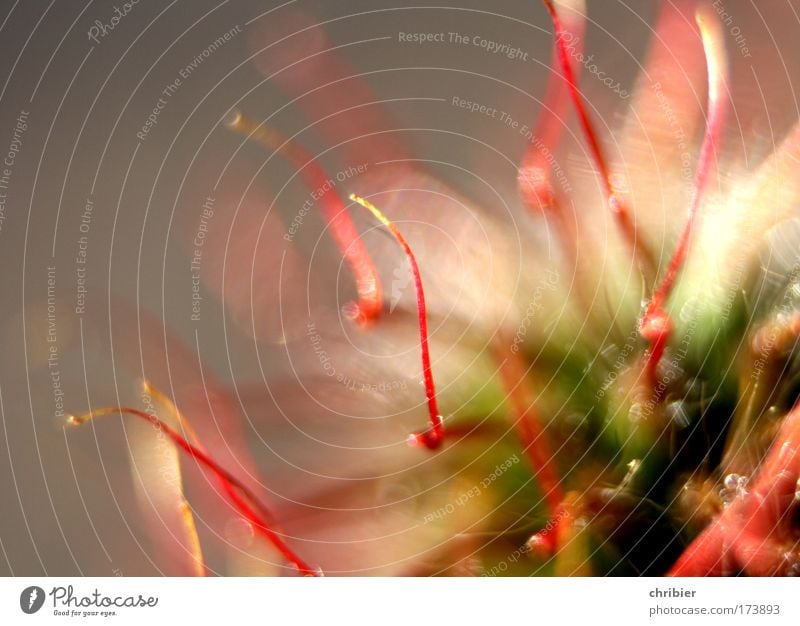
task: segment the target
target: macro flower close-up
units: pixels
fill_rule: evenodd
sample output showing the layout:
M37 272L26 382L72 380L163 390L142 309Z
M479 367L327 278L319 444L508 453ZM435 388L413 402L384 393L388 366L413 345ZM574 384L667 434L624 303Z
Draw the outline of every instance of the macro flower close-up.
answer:
M352 0L130 2L114 6L90 3L9 3L0 12L4 65L0 181L0 253L3 257L0 569L5 576L394 577L800 576L800 114L795 89L800 70L800 6L792 0L535 0L417 3Z

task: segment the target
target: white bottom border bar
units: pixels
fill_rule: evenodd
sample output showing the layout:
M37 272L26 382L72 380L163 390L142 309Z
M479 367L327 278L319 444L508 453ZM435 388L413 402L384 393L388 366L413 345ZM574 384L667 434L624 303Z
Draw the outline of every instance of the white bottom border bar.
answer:
M439 578L435 579L385 578L258 579L254 578L41 578L0 578L0 624L162 624L179 625L217 623L226 625L260 623L406 625L441 623L477 624L556 623L611 623L625 625L691 623L704 624L800 624L798 581L790 579L671 579L640 578L572 579L515 578L499 579Z

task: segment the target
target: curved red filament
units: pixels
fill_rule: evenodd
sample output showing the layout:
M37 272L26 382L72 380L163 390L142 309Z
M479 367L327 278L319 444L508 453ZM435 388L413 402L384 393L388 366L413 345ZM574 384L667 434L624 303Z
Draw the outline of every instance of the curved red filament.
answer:
M411 435L409 442L416 445L424 445L430 449L437 449L441 444L444 437L443 421L438 408L435 391L435 386L432 372L428 338L427 319L424 291L417 261L410 247L402 234L392 222L387 218L369 201L352 193L349 198L368 210L382 223L386 226L403 250L409 262L412 272L416 291L420 341L424 382L430 420L430 427L425 431Z
M511 351L504 351L496 346L494 350L496 359L499 363L499 372L509 405L515 417L515 425L524 452L527 456L548 506L550 517L555 518L564 500L561 482L554 460L548 436L536 407L535 400L527 378L528 372L520 357Z
M333 187L331 180L309 152L271 127L257 123L237 112L228 123L229 128L257 141L270 150L281 153L295 166L308 187L319 198L323 214L338 248L350 267L356 283L358 302L348 304L345 308L348 317L359 323L368 323L379 317L383 306L382 287L377 270L350 216L342 199Z
M320 574L298 556L270 526L271 513L241 481L221 466L205 452L190 443L180 434L155 416L139 409L127 407L107 407L79 416L68 416L68 423L80 425L100 416L117 413L131 415L155 425L171 439L176 445L211 471L227 486L226 491L233 504L252 525L260 533L304 576L316 576Z
M616 220L623 237L646 271L652 274L655 266L652 254L638 236L637 229L629 208L614 188L612 183L610 169L596 131L583 102L583 96L578 86L575 73L570 62L570 51L567 44L568 32L563 24L552 0L543 0L552 20L560 65L569 87L570 96L577 114L584 137L587 143L592 160L598 172L599 178L610 209Z
M727 69L722 32L718 19L708 11L698 12L696 17L701 34L706 59L708 78L708 117L698 160L693 192L687 219L665 274L650 300L640 324L640 333L651 345L646 368L653 381L672 329L672 324L664 307L672 291L676 279L685 262L699 207L708 186L709 174L716 159L717 148L721 135L726 111L725 102L727 91Z
M550 178L552 153L559 143L565 127L564 120L570 104L570 90L565 78L555 69L560 57L558 46L554 46L550 73L543 100L534 131L518 172L518 187L523 201L532 209L550 208L557 209L555 195ZM576 53L580 52L583 32L584 16L573 10L565 21L569 24L564 28L572 35L571 41Z

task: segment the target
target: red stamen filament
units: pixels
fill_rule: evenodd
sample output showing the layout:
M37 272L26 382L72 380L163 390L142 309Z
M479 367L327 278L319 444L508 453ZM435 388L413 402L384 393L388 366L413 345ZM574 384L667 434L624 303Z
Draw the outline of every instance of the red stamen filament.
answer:
M564 77L555 69L558 62L559 48L554 45L552 62L544 99L536 124L536 129L526 151L518 172L518 188L523 201L531 211L537 213L542 209L546 217L553 221L555 232L567 259L577 268L579 256L577 253L576 234L565 212L565 207L556 194L551 179L552 172L549 160L559 143L565 127L564 120L570 105L570 92ZM583 16L575 12L571 12L573 24L570 29L573 35L572 42L579 42L583 31ZM584 301L582 282L576 281L576 296Z
M554 46L552 63L544 98L533 135L536 141L530 140L517 177L524 201L533 209L552 206L556 209L556 201L550 178L550 167L548 159L551 155L546 150L552 152L559 143L565 127L564 121L570 102L570 91L565 82L565 78L554 69L560 57L558 47ZM569 31L573 34L572 42L580 42L583 30L584 17L576 12L571 12L573 23Z
M323 216L340 251L350 267L355 279L359 302L346 304L345 311L350 320L363 324L373 321L380 315L383 304L382 288L378 272L351 219L343 201L335 189L330 188L330 179L310 153L271 127L257 123L236 112L228 123L229 127L243 135L254 139L270 150L282 153L298 170L308 188L319 195Z
M419 330L424 382L430 419L430 428L422 432L411 435L409 442L418 445L423 444L430 449L435 449L440 446L444 437L444 430L442 418L439 412L435 392L435 386L432 372L428 338L426 305L423 287L419 268L415 257L410 247L402 234L392 222L387 218L369 201L352 193L349 198L368 210L382 223L386 226L403 250L410 263L416 289Z
M189 441L199 450L208 456L208 452L199 440L199 438L191 424L178 409L171 399L169 398L145 379L142 383L144 391L157 401L165 406L178 422L182 430L187 433ZM235 490L230 482L217 475L218 480L223 489L232 501L236 496ZM270 523L274 523L269 518Z
M643 242L639 240L637 230L629 209L614 188L611 179L611 172L596 131L583 102L583 96L577 84L577 80L570 61L570 54L566 40L568 33L563 24L552 0L543 0L553 24L560 66L569 86L570 95L579 120L584 137L587 143L592 160L598 172L600 181L609 206L616 219L623 236L646 271L651 274L655 265L652 255Z
M498 351L497 357L501 362L499 371L509 404L516 418L515 425L525 452L533 469L549 508L550 517L554 519L564 499L557 470L555 466L548 437L536 408L532 392L527 379L527 372L519 357L509 351L506 355Z
M273 518L268 510L243 483L221 466L207 454L187 441L184 437L158 418L139 409L127 407L105 407L80 416L70 416L66 419L70 424L81 425L95 418L110 414L129 414L155 425L171 439L174 444L212 471L227 486L226 491L234 505L240 512L289 562L293 564L302 576L317 576L319 573L302 560L270 527L267 520Z
M672 324L664 308L679 273L685 262L698 210L707 188L709 175L716 158L716 151L720 138L726 110L725 101L727 90L727 64L724 51L723 37L718 20L708 12L702 13L698 11L696 18L701 34L706 59L708 79L708 118L699 156L693 192L687 219L663 279L651 298L640 324L640 331L643 337L650 342L651 348L646 367L651 380L655 379L657 368L672 329Z

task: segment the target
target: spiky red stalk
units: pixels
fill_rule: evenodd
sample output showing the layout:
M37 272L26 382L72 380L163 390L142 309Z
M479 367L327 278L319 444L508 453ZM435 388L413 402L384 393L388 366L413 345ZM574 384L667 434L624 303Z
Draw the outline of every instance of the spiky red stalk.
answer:
M344 311L350 319L364 325L378 318L383 306L382 285L376 268L350 217L344 202L331 183L330 178L309 152L271 127L254 122L237 111L228 121L228 126L241 134L254 139L269 149L283 154L297 169L309 189L319 195L322 212L333 237L341 253L349 265L354 276L359 302L347 304Z
M423 285L418 265L414 253L400 231L383 213L367 200L351 193L350 199L370 211L379 221L385 225L403 250L409 262L412 272L416 292L418 319L423 375L430 421L430 427L424 431L412 434L409 439L410 443L417 445L423 444L430 449L437 449L441 444L444 437L444 430L442 418L437 403L429 349L426 306Z
M730 575L742 571L752 576L800 575L800 541L791 528L800 503L800 405L795 405L783 422L779 432L748 491L740 495L719 514L688 548L668 572L669 576L693 576Z
M226 491L233 504L252 525L260 533L304 576L316 576L320 573L311 567L288 546L280 536L270 527L271 513L243 483L220 465L209 455L190 443L181 435L157 417L139 409L128 407L105 407L80 416L68 416L67 420L69 424L80 425L100 416L117 413L131 415L155 425L171 439L177 446L210 470L227 486Z

